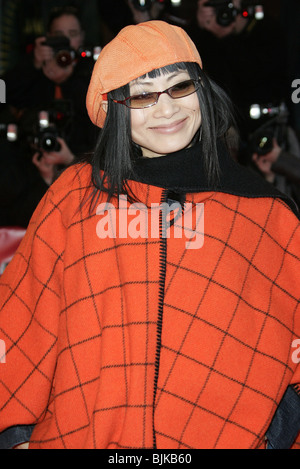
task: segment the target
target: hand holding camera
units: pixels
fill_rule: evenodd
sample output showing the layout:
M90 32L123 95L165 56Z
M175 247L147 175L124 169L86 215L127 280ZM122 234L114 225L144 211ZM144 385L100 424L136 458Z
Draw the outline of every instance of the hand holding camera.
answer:
M273 144L272 148L269 152L262 155L255 153L252 155L252 159L258 168L269 182L273 182L276 174L272 170L272 165L277 161L282 150L277 141L276 138L273 138Z
M69 38L59 37L41 37L36 39L34 53L34 66L38 69L42 69L45 76L56 84L60 84L67 80L72 75L74 66L75 52L71 48Z
M54 51L53 50L50 46L44 45L45 41L46 41L46 37L40 37L35 40L34 57L34 65L36 69L42 69L43 65L48 61L53 59L54 55Z
M59 165L67 166L73 163L75 157L69 148L64 139L57 137L57 140L59 144L59 151L50 151L48 152L44 150L37 151L33 156L32 160L33 164L37 167L39 171L41 176L49 186L54 180L58 164Z
M136 24L150 20L157 19L165 7L167 2L164 0L160 0L156 1L152 0L128 0L128 5L132 13L134 20Z
M63 68L58 65L56 60L53 57L52 59L46 62L45 63L42 68L44 75L49 79L58 85L64 82L72 75L74 68L75 63L71 63L71 64Z
M238 34L242 31L248 22L249 19L255 18L256 20L260 20L264 18L264 10L259 0L199 0L198 3L197 19L199 27L210 31L217 37L221 38L233 33Z
M208 5L208 0L199 0L198 2L197 19L199 27L203 29L207 30L214 34L216 37L221 38L233 33L235 26L233 22L226 26L220 25L217 20L217 15L215 6Z
M47 37L41 37L35 40L34 61L34 66L38 69L42 69L46 77L58 85L66 81L72 74L78 60L92 59L96 61L102 48L98 46L92 47L80 47L76 50L71 46L71 42L69 38L65 36L49 36Z

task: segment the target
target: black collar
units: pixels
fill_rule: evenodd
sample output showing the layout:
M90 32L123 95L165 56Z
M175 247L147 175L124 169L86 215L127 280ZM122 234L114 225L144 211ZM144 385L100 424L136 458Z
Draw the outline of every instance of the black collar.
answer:
M186 149L163 156L154 158L139 158L135 161L134 168L134 175L131 179L148 184L168 189L175 192L184 193L211 191L218 190L216 191L250 198L265 197L280 198L288 205L299 218L299 213L296 204L287 196L279 191L272 185L267 182L260 176L248 169L235 162L230 156L223 143L219 140L218 145L218 153L221 171L220 184L215 188L211 186L208 182L202 156L202 144L198 143L190 148Z

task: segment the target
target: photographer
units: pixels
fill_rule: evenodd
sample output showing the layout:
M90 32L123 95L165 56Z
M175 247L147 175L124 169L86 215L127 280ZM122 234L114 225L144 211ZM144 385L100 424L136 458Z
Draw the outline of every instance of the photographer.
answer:
M235 21L225 26L219 25L217 21L216 11L214 7L210 6L207 6L208 0L198 0L197 18L198 26L202 29L206 30L210 32L215 36L219 38L222 38L234 33L235 31L236 23ZM235 7L239 7L239 0L233 0L232 3Z
M8 193L3 195L1 204L5 200L6 210L1 206L0 224L19 224L23 226L27 224L32 214L32 209L36 206L37 193L34 197L34 203L29 203L31 187L27 184L28 172L35 174L36 170L43 182L40 186L39 200L56 177L59 170L69 165L84 153L89 152L93 149L95 141L95 127L91 124L86 111L85 100L87 90L94 63L93 59L78 59L78 50L83 45L84 35L79 18L75 9L69 7L54 10L48 22L47 35L36 39L33 54L25 57L17 67L9 72L4 78L7 89L7 102L12 117L21 128L26 121L26 131L35 132L34 127L27 124L36 120L40 111L55 109L58 120L57 148L48 150L36 144L32 146L30 161L25 175L24 171L20 169L21 175L24 174L24 183L15 188L15 194ZM59 63L56 41L59 45L61 38L68 44L67 52L73 57L70 63ZM6 145L5 156L2 151L1 164L5 175L6 167L6 161L10 160L9 149ZM24 213L20 220L18 216L13 218L5 214L17 213L15 209L10 206L18 202L18 212ZM24 155L24 141L19 146L19 152ZM26 200L26 207L20 208L23 200ZM17 160L23 159L21 154Z
M252 154L252 161L256 168L264 178L282 192L294 199L299 208L300 206L300 151L298 142L291 131L290 138L294 139L294 147L288 151L284 150L279 144L276 138L273 138L271 150L261 155L256 152Z
M151 6L148 0L148 5L145 1L145 8L141 7L140 2L136 0L127 0L128 5L131 11L133 18L133 22L136 24L146 21L149 21L154 19L158 19L162 13L165 7L164 3L153 2Z
M139 23L155 19L164 19L164 14L166 7L165 3L154 1L151 5L151 0L145 0L144 2L137 0L101 0L101 3L99 0L99 12L110 32L111 39L124 27L131 24L139 24ZM117 10L118 14L115 14Z
M85 107L85 96L94 63L92 59L76 59L63 66L58 64L55 56L54 49L43 43L63 37L68 40L70 49L76 52L83 45L84 35L79 18L75 9L68 7L53 10L49 20L47 37L36 38L34 53L27 57L13 70L6 75L5 79L7 86L7 102L17 110L32 109L45 109L52 104L53 100L64 99L72 104L73 112L72 133L68 132L67 143L74 155L91 149L90 139L93 129L89 122Z
M190 27L190 34L197 46L202 52L204 66L208 74L229 93L239 113L239 125L242 138L246 140L249 132L249 107L255 103L270 103L281 100L285 95L286 84L285 67L285 55L284 46L278 24L271 18L265 15L263 19L257 19L254 14L249 14L246 7L244 18L241 11L242 6L247 4L239 0L231 2L212 0L207 6L208 0L198 0L198 6L196 20ZM230 3L234 5L235 9L229 8Z

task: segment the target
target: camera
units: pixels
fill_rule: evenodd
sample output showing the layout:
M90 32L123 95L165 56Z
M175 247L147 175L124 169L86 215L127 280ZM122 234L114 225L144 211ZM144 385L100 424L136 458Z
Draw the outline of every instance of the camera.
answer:
M68 133L73 113L72 108L72 103L67 100L60 100L52 103L49 109L39 111L37 121L35 117L35 124L29 138L29 142L42 151L51 152L56 152L60 150L61 146L58 140L58 136L64 138L64 135Z
M55 36L51 37L47 37L46 41L41 44L52 48L54 53L55 58L58 65L64 68L70 65L74 61L76 57L76 53L74 49L72 49L70 45L70 41L67 37L63 36Z
M59 137L65 140L71 135L73 127L72 125L74 113L72 101L62 99L50 102L46 109L37 108L24 110L23 114L16 123L10 113L8 115L4 114L0 114L0 143L8 142L9 144L16 145L20 148L23 155L30 158L32 154L32 150L38 151L55 152L60 151L61 145L59 141Z
M49 152L54 151L60 151L61 146L57 140L59 133L55 125L49 123L49 119L47 111L42 111L39 115L39 124L37 129L34 129L33 133L28 136L27 139L28 143L33 144L39 149ZM9 142L13 143L19 140L23 140L24 136L24 129L20 129L16 124L12 123L0 123L0 140Z
M273 138L275 137L273 129L267 129L264 131L258 131L253 134L250 141L251 143L251 149L252 153L256 153L259 155L257 156L262 156L268 153L272 150L273 146Z
M221 26L226 27L233 23L239 14L246 18L254 18L260 20L264 18L264 12L263 7L260 2L253 0L242 0L240 9L236 8L232 2L228 0L211 0L207 2L206 1L205 6L215 7L217 23Z
M49 115L47 111L41 111L39 114L39 121L37 130L33 138L33 144L39 149L43 151L50 152L56 152L60 150L61 146L57 139L59 137L59 133L57 128L55 124L49 122Z
M101 51L101 47L97 46L93 47L82 47L75 51L70 45L70 41L68 37L62 36L55 36L51 37L47 37L46 40L41 44L50 47L53 49L55 58L57 63L60 67L64 68L68 66L76 60L81 59L86 59L91 58L96 61Z
M132 5L133 3L134 8L142 12L146 11L151 9L152 4L155 3L159 4L163 6L170 6L168 5L175 6L180 6L182 1L178 0L132 0Z
M270 152L273 147L273 140L275 137L280 146L285 138L285 127L288 121L289 114L285 103L283 102L276 105L272 104L266 105L253 104L250 108L249 112L251 119L258 120L263 119L264 123L259 126L249 137L249 145L251 153L257 153L260 157Z

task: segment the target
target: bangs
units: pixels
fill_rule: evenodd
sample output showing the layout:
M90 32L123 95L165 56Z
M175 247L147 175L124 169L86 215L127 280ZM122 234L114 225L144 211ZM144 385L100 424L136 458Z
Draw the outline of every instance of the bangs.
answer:
M136 78L137 79L144 79L148 77L151 79L153 79L162 75L167 75L174 72L185 71L189 73L191 79L198 79L202 74L201 68L197 63L191 62L178 62L173 64L167 65L163 67L152 70L149 72ZM118 90L113 90L112 95L113 99L118 99L120 100L125 99L130 95L129 88L129 83ZM121 91L121 96L116 96L114 91Z
M161 68L155 69L139 77L139 78L143 79L147 77L151 78L155 78L160 76L162 75L166 75L170 73L173 73L177 71L187 71L187 64L183 62L177 62L179 63L172 64Z

